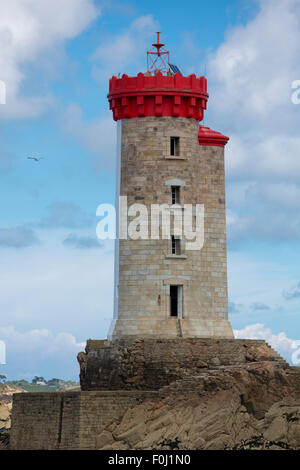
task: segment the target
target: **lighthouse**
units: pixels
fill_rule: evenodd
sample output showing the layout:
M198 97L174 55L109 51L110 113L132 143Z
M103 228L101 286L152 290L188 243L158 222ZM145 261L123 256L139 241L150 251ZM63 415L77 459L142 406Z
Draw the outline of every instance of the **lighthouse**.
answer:
M157 39L147 54L147 72L141 72L134 76L112 77L109 82L108 102L114 118L117 123L117 178L116 187L117 229L115 253L115 287L114 314L108 337L113 340L124 338L234 338L228 317L224 153L228 137L201 125L208 98L206 77L193 75L183 76L176 65L170 63L170 55L161 42L157 32ZM191 220L194 225L198 213L202 230L202 243L193 250L184 233L179 234L171 220L168 234L161 235L164 225L161 214L157 217L158 228L154 229L151 221L147 236L128 236L129 207L135 205L152 215L155 207L168 207L171 219L175 211L184 218L191 207Z

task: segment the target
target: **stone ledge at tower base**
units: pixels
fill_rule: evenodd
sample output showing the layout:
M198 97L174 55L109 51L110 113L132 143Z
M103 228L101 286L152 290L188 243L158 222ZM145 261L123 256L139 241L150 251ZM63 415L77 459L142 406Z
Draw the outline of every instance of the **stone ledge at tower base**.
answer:
M290 367L266 342L259 340L247 340L189 339L179 338L175 340L125 339L114 342L103 340L87 341L86 353L78 353L81 366L81 386L87 390L81 392L27 393L14 394L10 449L109 449L114 450L147 449L242 449L246 448L277 449L300 449L300 372L298 367Z
M101 340L87 340L86 353L79 353L78 358L80 365L80 382L82 390L118 390L122 389L151 390L156 390L186 376L190 376L202 370L208 370L252 362L270 361L281 364L283 368L289 365L264 340L223 339L207 338L144 339L133 339L129 337L113 341Z
M134 340L135 338L160 339L175 339L180 336L186 339L195 338L204 338L233 339L234 337L231 325L228 319L222 318L211 318L207 319L191 318L184 318L180 319L173 317L168 317L163 319L155 318L132 317L130 318L119 318L113 321L111 329L113 329L112 338L113 341L126 337Z

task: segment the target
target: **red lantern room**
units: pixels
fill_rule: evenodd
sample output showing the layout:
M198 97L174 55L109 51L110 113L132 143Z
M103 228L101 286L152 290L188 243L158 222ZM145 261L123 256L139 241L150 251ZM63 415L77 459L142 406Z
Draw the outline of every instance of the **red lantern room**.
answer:
M152 44L152 48L147 53L147 72L131 77L126 74L119 78L114 75L109 81L109 90L108 97L110 108L113 113L114 120L153 116L165 116L191 118L201 122L203 118L208 98L206 77L193 74L186 77L182 75L177 67L169 62L169 52L164 48L164 44L160 42L160 35L158 31L156 43ZM203 145L212 145L225 146L229 138L206 127L200 126L199 133L199 143Z

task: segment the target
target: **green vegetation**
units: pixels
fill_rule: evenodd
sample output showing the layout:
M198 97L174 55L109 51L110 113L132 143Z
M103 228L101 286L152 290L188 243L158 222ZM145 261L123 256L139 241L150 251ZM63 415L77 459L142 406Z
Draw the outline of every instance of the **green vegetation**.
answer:
M7 381L6 384L9 385L13 385L21 388L26 391L31 392L52 392L72 390L79 390L80 386L78 382L70 381L65 381L60 379L54 378L48 381L43 378L44 377L39 377L35 376L31 383L24 379L15 381Z

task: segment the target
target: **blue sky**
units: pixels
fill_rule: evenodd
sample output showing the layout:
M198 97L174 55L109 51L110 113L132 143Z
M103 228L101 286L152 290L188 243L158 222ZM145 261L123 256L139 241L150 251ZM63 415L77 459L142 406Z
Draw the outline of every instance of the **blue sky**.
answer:
M113 275L113 242L98 243L95 237L97 206L101 203L113 203L115 191L115 126L107 104L108 78L115 73L135 74L146 69L146 52L159 29L173 60L185 74L206 72L210 97L204 123L231 137L226 149L226 180L228 249L229 313L237 337L264 337L289 359L292 351L292 340L300 338L299 308L300 304L300 216L300 140L299 133L300 107L291 102L292 82L300 79L300 6L297 0L217 0L210 2L146 1L46 0L13 0L1 7L0 28L0 79L7 84L7 103L0 106L0 339L7 344L7 365L0 365L0 372L11 378L31 378L36 375L76 378L79 371L75 354L83 349L86 338L105 338L112 313ZM39 163L26 159L31 155L44 157Z

